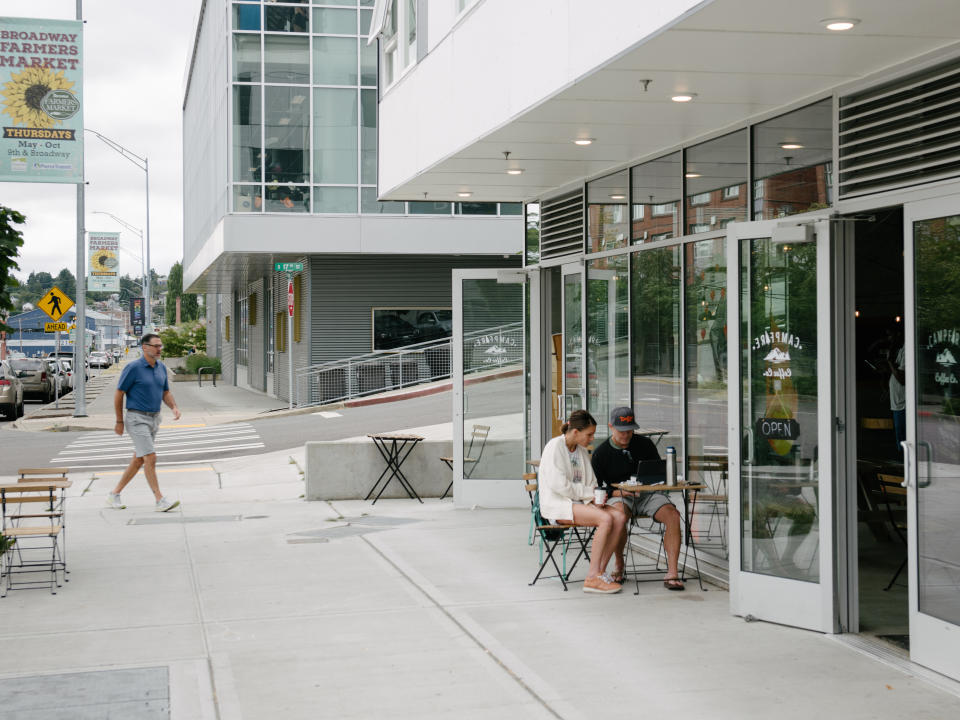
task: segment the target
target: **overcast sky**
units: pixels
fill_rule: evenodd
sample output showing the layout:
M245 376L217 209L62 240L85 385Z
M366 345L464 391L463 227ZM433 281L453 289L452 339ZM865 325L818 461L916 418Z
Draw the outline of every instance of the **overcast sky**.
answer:
M84 124L150 161L151 266L163 276L182 257L181 126L184 80L201 0L84 0ZM76 185L36 183L0 183L0 203L22 212L27 218L16 277L24 281L31 271L47 271L55 275L65 266L76 273ZM144 172L89 133L85 133L86 230L121 231L121 246L140 257L140 239L106 216L91 214L95 210L110 212L142 230L146 224ZM76 19L76 0L0 0L0 16ZM128 252L121 252L121 274L140 275L140 262Z

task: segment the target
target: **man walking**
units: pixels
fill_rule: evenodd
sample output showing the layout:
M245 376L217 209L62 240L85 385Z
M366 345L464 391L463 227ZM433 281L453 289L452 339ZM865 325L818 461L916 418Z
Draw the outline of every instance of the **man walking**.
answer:
M122 371L114 398L116 420L115 433L122 436L125 426L134 446L134 456L114 490L107 495L107 506L116 509L125 509L121 501L120 494L142 466L148 483L156 499L156 512L167 512L177 507L180 501L171 502L163 496L159 488L156 471L156 455L154 444L160 421L161 401L172 410L174 420L179 420L181 415L169 387L167 369L159 359L163 346L158 335L150 333L141 338L141 357L129 363ZM124 423L123 406L125 394L127 413Z

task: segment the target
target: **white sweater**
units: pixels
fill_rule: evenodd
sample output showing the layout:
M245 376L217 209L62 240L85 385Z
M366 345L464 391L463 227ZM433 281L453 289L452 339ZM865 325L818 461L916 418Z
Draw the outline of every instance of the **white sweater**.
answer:
M573 482L573 471L563 434L550 440L543 449L538 474L538 481L541 515L548 520L573 520L573 501L592 501L597 483L591 464L589 454L585 448L579 446L575 449L579 455L583 481L578 483Z

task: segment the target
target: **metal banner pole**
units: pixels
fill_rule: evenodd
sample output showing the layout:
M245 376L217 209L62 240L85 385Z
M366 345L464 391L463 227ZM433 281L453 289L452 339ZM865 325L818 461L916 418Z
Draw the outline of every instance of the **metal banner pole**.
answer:
M293 297L293 274L288 272L288 321L287 344L288 361L289 387L288 408L293 409L294 376L293 351L293 316L294 312Z
M146 274L144 291L146 307L145 310L145 328L148 328L146 332L153 332L152 324L151 293L152 277L150 271L150 217L149 194L149 170L148 159L144 156L144 165L146 189L146 238L145 243L146 247L145 254Z
M85 275L85 230L84 226L85 200L85 167L81 175L81 181L77 186L77 199L76 204L77 226L76 285L77 294L76 303L76 333L74 341L74 361L75 387L74 392L75 402L74 417L86 417L85 379L85 296L86 292ZM76 19L82 22L82 0L76 0ZM85 165L85 159L81 159L82 165Z
M55 406L58 410L60 397L59 388L59 382L57 382L60 376L60 337L61 333L57 329L56 334L55 345L56 349L55 354L55 364L57 371L54 376L55 394Z

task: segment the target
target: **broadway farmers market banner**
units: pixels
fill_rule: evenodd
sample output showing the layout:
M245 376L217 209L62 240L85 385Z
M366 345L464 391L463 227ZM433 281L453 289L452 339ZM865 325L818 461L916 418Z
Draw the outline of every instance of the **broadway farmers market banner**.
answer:
M78 183L83 180L82 45L82 23L78 21L0 17L0 181L27 182Z
M88 273L87 290L94 291L118 292L120 288L119 283L119 233L95 232L90 231L88 235Z

